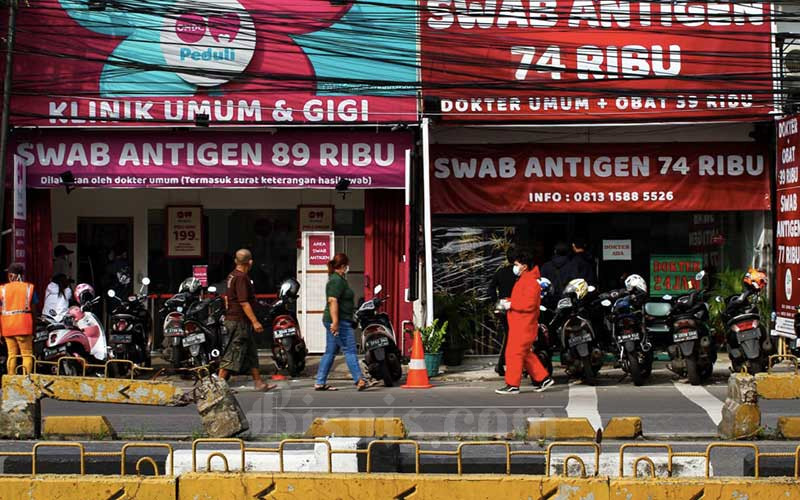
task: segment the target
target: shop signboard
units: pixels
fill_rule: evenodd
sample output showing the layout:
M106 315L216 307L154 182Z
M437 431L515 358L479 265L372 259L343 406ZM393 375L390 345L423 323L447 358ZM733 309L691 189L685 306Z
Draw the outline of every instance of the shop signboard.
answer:
M658 297L668 295L676 296L687 293L693 289L696 290L702 288L702 283L694 278L703 268L702 255L688 254L686 255L652 255L650 259L650 295Z
M27 268L27 254L26 250L27 242L27 208L26 185L26 175L24 162L18 157L14 156L13 187L13 201L14 205L13 218L13 237L14 261L22 264Z
M798 208L798 198L800 194L800 179L798 173L800 166L797 155L800 154L800 132L798 128L798 115L793 115L777 121L777 159L776 178L777 205L775 242L777 253L775 282L776 286L775 297L776 319L776 330L786 333L794 333L793 319L800 302L800 212Z
M769 154L757 143L679 143L595 144L526 144L495 145L432 145L431 203L433 212L441 214L618 212L649 211L691 211L770 210Z
M298 207L298 220L299 218L298 230L300 233L308 231L329 231L333 230L333 222L334 206L330 205L302 205Z
M17 20L17 44L26 50L25 57L14 58L15 98L12 103L14 125L61 127L252 125L333 123L340 124L417 121L417 49L418 31L414 0L362 0L337 2L325 0L203 0L146 3L146 8L134 9L124 3L110 2L39 0L20 10Z
M382 188L404 189L405 175L405 150L412 147L412 135L408 132L315 132L286 130L273 135L261 133L227 131L210 134L131 132L112 134L89 131L59 131L15 134L13 150L19 154L28 170L29 187L40 188L62 186L60 175L66 171L73 173L76 187L129 188L304 188L333 189L342 177L351 180L349 189Z
M427 101L438 97L443 120L517 121L570 120L578 121L699 119L707 117L752 120L754 115L766 115L774 109L773 40L772 4L765 2L631 2L572 0L549 0L540 2L433 0L424 2L421 21L421 49L423 94Z
M604 261L630 261L632 258L632 243L630 239L625 240L603 240L603 246L602 248Z
M333 247L333 240L331 236L327 234L312 234L308 236L308 266L326 266L333 257L332 253Z
M194 265L192 267L193 273L193 277L199 280L202 287L208 287L208 265Z
M201 206L168 206L166 211L167 258L199 258L204 256L203 219L203 210Z

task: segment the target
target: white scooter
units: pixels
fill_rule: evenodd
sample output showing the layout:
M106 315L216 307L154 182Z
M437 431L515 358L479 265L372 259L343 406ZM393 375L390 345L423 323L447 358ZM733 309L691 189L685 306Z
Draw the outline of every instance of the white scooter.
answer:
M103 365L111 356L107 343L103 325L93 313L88 311L101 300L99 296L80 307L74 306L70 308L63 322L64 328L54 330L50 332L43 354L44 360L53 361L60 360L57 371L69 376L78 376L84 374L83 364ZM59 359L64 358L81 358L84 363L64 361Z

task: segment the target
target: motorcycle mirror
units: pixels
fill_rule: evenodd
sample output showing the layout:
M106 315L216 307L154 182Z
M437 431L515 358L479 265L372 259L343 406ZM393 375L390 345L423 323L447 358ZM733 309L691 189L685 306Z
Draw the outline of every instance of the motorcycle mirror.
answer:
M704 278L706 274L707 273L703 270L702 270L695 275L695 279L698 281L702 281Z
M373 292L375 295L379 294L382 290L382 285L378 284L380 285L375 286Z
M112 289L111 289L107 291L107 294L109 298L113 298L116 297L116 292Z
M547 311L547 308L544 306L540 305L540 311Z
M605 307L609 307L612 305L610 300L606 299L601 302L601 305Z
M217 288L215 286L211 286L207 289L209 293L215 293L217 292Z
M145 286L149 286L151 282L152 281L148 278L150 277L144 277L141 281L141 283Z
M596 287L590 285L588 288L588 291L591 293L595 291L596 291Z

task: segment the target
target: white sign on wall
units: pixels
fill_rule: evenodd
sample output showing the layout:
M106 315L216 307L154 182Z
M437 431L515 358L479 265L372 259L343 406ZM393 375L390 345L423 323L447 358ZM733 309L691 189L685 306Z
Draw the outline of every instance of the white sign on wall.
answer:
M603 240L603 261L612 261L616 260L621 261L628 261L632 259L632 245L631 240Z

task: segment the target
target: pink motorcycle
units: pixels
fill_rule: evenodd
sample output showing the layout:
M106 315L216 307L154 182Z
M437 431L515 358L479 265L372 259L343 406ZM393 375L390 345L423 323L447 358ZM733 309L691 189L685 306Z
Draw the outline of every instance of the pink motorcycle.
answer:
M70 307L63 321L62 328L51 329L43 354L44 360L55 361L64 358L81 358L86 364L103 365L112 356L107 344L104 328L95 314L89 310L100 302L101 297L93 297L89 299L84 294L83 301L79 295L79 302L83 305ZM63 374L70 376L82 376L84 371L81 362L71 362L61 360L58 365Z

